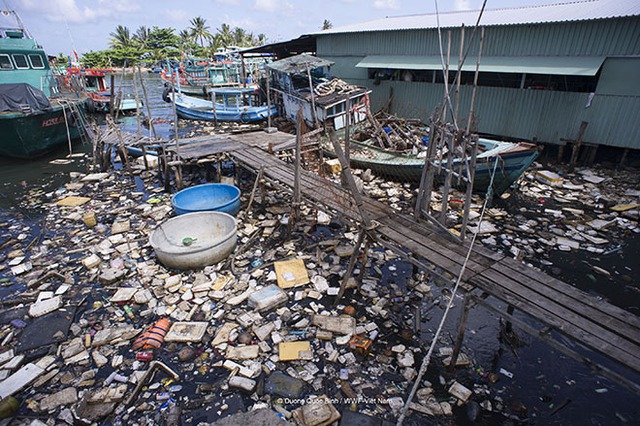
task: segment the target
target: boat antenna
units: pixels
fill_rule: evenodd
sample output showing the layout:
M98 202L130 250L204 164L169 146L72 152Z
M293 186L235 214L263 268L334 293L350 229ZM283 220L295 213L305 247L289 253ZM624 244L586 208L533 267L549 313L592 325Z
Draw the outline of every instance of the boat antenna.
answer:
M28 38L33 39L32 35L29 31L25 26L22 20L16 11L15 8L10 5L7 1L8 0L3 0L6 9L1 12L4 16L13 15L15 18L20 28L23 32Z

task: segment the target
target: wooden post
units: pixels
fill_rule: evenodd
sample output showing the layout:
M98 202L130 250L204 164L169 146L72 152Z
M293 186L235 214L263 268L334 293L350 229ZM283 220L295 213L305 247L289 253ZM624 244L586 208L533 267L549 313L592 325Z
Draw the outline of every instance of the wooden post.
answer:
M472 196L477 161L478 143L478 137L474 135L471 139L472 149L471 160L467 170L467 184L462 225L460 232L460 237L463 242L466 237L466 232ZM468 133L465 138L469 137Z
M264 171L264 166L263 164L260 168L258 173L257 173L253 188L250 197L245 213L244 217L246 218L254 200L255 194L258 187L259 183L262 178Z
M349 264L347 269L342 279L339 292L333 305L336 306L341 298L343 297L348 281L352 274L363 242L365 237L367 237L366 231L363 227L360 231L354 250L350 258Z
M454 114L454 122L457 122L458 118L459 100L461 80L463 61L463 55L465 32L465 28L463 23L460 30L460 38L459 59L457 72L456 77L455 101Z
M267 113L267 127L270 128L272 127L271 116L271 110L270 89L270 74L266 66L266 60L265 62L266 78L267 104L268 108Z
M311 99L312 109L312 117L314 121L316 128L320 128L319 120L318 120L315 101L315 97L313 85L309 67L307 63L306 71L307 70L308 81L309 85Z
M629 152L629 148L625 148L623 151L619 164L620 169L621 168L625 166L626 160Z
M301 172L301 159L302 137L302 126L303 118L301 109L298 110L296 125L296 138L295 161L294 175L293 196L292 210L289 230L291 227L291 223L298 220L299 216L299 210L301 198L300 178Z
M147 94L146 88L143 82L141 71L139 66L138 65L137 69L141 86L143 91L143 94L145 99L145 103L147 110L149 125L152 131L154 138L157 138L157 134L155 128L153 124L153 119L151 114L151 110Z
M115 75L111 72L110 79L110 96L109 109L109 113L112 118L114 117L114 111L115 91Z
M445 225L446 220L446 216L448 209L448 202L452 179L453 170L454 166L454 149L455 141L458 137L458 132L454 135L447 135L448 143L447 163L446 170L446 174L442 193L441 208L439 220L441 224Z
M211 96L212 105L212 109L214 117L214 124L217 128L218 124L217 112L216 101L216 95L215 90L212 89Z
M467 133L471 133L471 126L473 118L474 110L474 105L476 96L480 62L482 54L483 49L484 33L484 27L482 27L479 45L479 49L478 56L476 64L476 68L474 76L474 81L471 99L469 114L467 125Z
M347 96L346 100L345 111L345 156L348 163L350 164L350 97Z
M463 308L458 326L456 342L455 343L451 357L450 365L448 366L449 370L454 370L455 368L462 344L466 327L466 323L468 316L470 302L471 298L469 294L465 293L463 301Z
M578 133L578 135L573 145L573 147L569 167L569 171L573 171L577 161L579 153L582 143L584 134L588 125L588 122L582 120Z

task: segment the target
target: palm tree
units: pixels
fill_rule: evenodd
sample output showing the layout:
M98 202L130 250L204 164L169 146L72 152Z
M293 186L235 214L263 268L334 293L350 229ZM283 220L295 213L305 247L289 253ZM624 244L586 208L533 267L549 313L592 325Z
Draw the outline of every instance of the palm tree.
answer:
M261 33L257 35L257 37L255 41L256 45L261 46L266 44L267 40L267 39L264 33Z
M111 38L110 41L110 46L113 48L127 48L131 47L131 43L132 41L129 29L126 27L121 25L117 25L115 32L110 33Z
M234 44L237 46L242 46L244 45L247 38L247 34L245 30L241 28L237 27L236 26L233 30L233 36Z
M321 28L321 30L327 30L332 28L333 26L333 25L329 20L325 19Z
M216 31L218 31L217 35L219 39L219 41L221 45L220 47L226 47L232 44L233 40L233 35L231 29L229 25L225 23L223 23L219 29Z
M137 43L138 43L140 48L145 50L148 46L149 37L151 32L151 30L150 29L144 26L140 26L136 31L131 40Z
M199 16L194 18L190 21L191 27L191 33L194 39L199 39L201 47L204 47L204 39L210 39L214 36L209 32L209 27L206 23L206 20Z

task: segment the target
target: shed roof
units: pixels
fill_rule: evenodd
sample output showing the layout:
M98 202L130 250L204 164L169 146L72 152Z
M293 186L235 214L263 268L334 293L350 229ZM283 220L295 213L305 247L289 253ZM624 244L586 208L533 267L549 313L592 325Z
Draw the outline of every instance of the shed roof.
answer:
M489 72L512 73L547 74L574 75L581 76L595 76L606 58L602 57L569 57L531 56L522 56L520 57L482 57L478 71ZM371 55L366 57L355 66L359 68L403 69L414 70L442 70L442 62L440 56L411 56L389 55ZM469 61L463 65L462 71L474 71L476 67L475 61ZM457 64L451 64L453 70L457 69Z
M480 23L485 26L513 25L562 22L603 19L631 16L640 16L640 0L577 0L567 2L535 6L525 6L513 8L486 9L483 14ZM399 30L432 29L438 27L438 18L440 28L450 28L475 25L478 18L479 10L444 12L383 18L334 28L314 33L320 35L343 33Z

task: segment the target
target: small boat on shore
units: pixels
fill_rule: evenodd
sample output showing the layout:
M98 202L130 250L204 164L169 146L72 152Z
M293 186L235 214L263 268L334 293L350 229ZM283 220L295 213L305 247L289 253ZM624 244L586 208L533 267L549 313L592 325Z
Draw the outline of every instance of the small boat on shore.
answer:
M28 33L15 11L2 11L0 18L0 135L0 155L18 158L29 159L43 155L78 138L86 131L83 118L86 99L81 90L81 84L74 85L77 90L66 90L63 84L53 74L45 52Z
M260 103L258 90L254 88L218 88L212 92L215 99L215 103L210 100L192 97L181 93L164 93L163 97L167 102L171 102L175 99L176 110L179 117L187 119L246 123L262 121L267 119L269 114L269 106ZM277 107L272 105L270 111L272 117L277 116Z
M473 188L474 192L483 193L487 192L496 161L498 162L497 168L492 187L493 194L500 195L510 187L534 161L539 154L535 144L524 142L512 143L483 138L478 138L478 149L475 175ZM369 169L375 174L394 179L412 182L419 182L425 162L425 151L420 151L413 149L398 151L376 147L370 140L360 141L350 139L350 162L353 167L364 169ZM322 140L324 154L335 158L335 151L328 140ZM456 160L453 167L464 174L468 161ZM446 165L446 160L441 163Z

